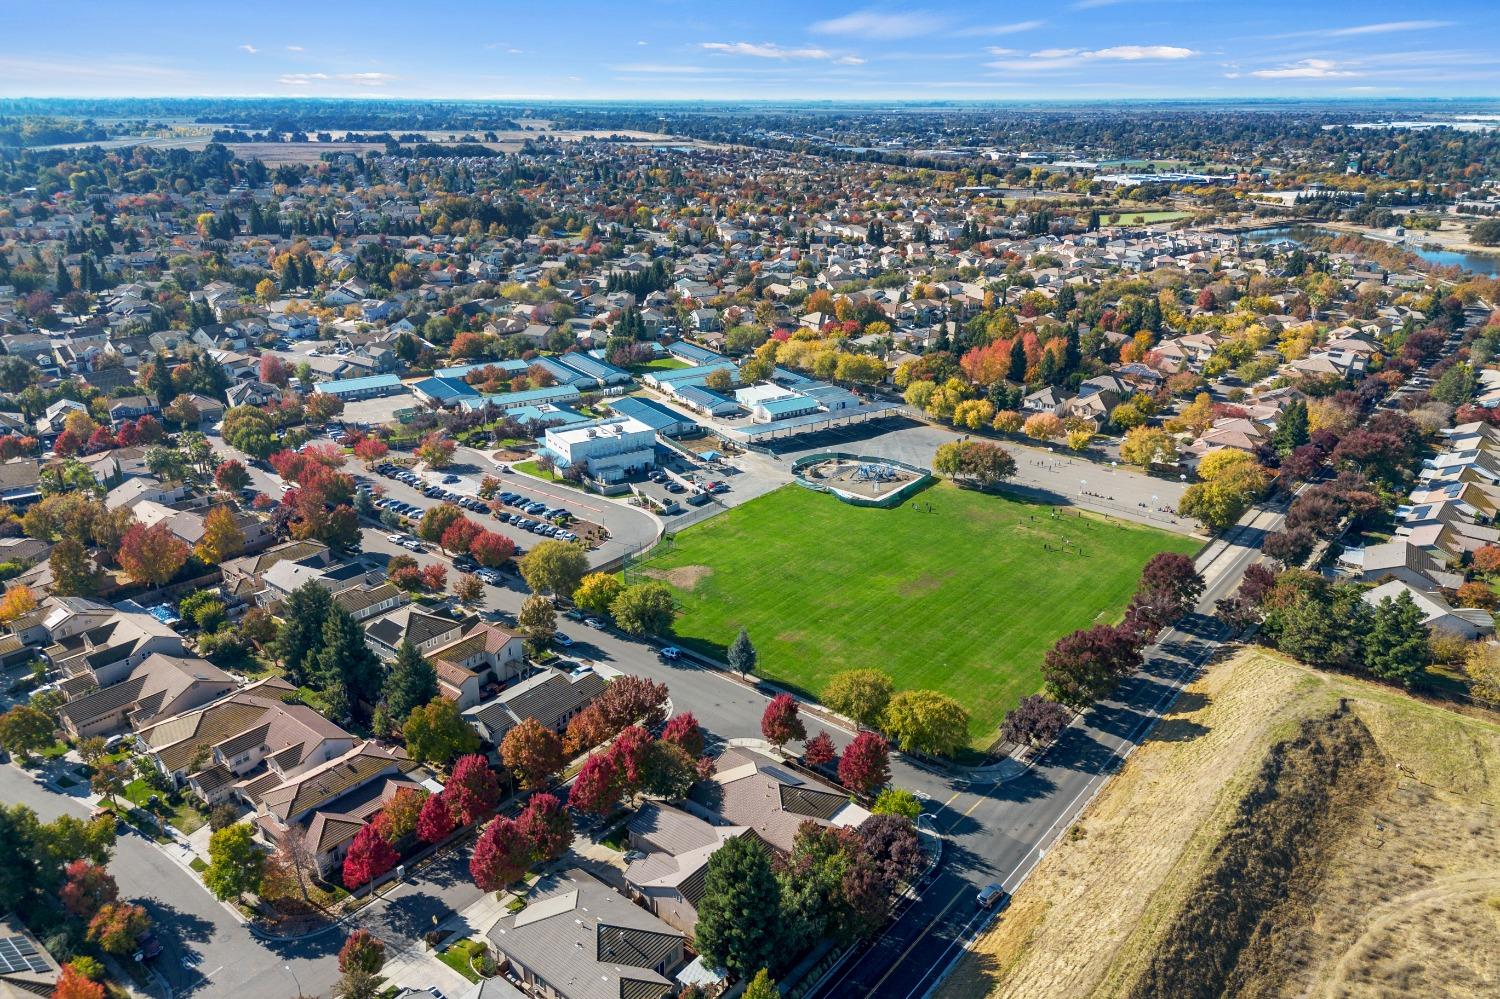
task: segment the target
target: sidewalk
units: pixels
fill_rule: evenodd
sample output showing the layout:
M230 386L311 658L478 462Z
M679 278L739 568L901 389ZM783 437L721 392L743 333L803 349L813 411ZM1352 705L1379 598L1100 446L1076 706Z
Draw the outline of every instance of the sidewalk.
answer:
M438 958L436 951L429 951L418 937L401 940L400 949L389 951L381 974L392 985L402 988L422 989L435 986L450 996L462 994L470 988L469 981ZM506 903L512 896L507 893L502 901L491 891L477 901L438 925L435 929L442 934L443 947L468 938L484 940L487 932L500 918L507 914Z

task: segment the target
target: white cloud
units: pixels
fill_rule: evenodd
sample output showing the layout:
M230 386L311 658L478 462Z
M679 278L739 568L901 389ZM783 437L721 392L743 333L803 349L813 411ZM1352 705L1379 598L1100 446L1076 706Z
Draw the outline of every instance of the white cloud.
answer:
M1007 57L1021 55L1022 51L1017 49L994 46L986 47L986 52L991 55L999 57Z
M249 54L256 54L259 50L254 46L247 43L239 46L239 49Z
M382 86L397 79L394 75L382 72L363 72L357 73L339 74L337 79L353 83L363 86L377 87Z
M840 35L882 40L899 39L931 34L946 26L949 19L918 11L907 13L890 13L874 10L863 10L812 24L810 31L821 34Z
M865 64L866 60L860 57L852 55L846 55L835 60L836 63L842 65L861 65Z
M329 75L324 73L298 73L294 74L283 74L278 81L282 86L303 86L330 79Z
M299 45L288 45L284 47L290 52L300 53L305 51L304 47Z
M1014 71L1066 69L1092 62L1110 62L1171 61L1187 59L1201 54L1186 47L1162 45L1122 45L1093 50L1070 48L1050 48L1033 51L1023 58L1002 60L987 64L992 68ZM992 54L1009 54L1007 49L991 49Z
M834 58L833 53L819 48L785 48L773 43L725 42L708 42L701 44L701 48L710 51L759 58L784 60L797 59L825 60Z
M700 74L708 71L705 67L690 65L663 63L630 63L610 66L611 70L623 73L656 74Z
M1353 71L1341 68L1339 63L1325 59L1308 58L1280 67L1251 71L1250 75L1261 79L1317 79L1344 78L1361 75Z
M1330 37L1343 37L1394 33L1450 27L1455 22L1439 20L1409 20L1368 24L1332 30L1325 33Z
M964 29L964 35L975 35L1000 36L1026 32L1042 27L1046 22L1042 20L1027 20L1012 23Z

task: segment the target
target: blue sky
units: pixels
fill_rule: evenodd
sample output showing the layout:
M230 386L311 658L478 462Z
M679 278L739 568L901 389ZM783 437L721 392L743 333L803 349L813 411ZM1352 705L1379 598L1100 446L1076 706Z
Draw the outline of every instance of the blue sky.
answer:
M1450 0L1441 4L1371 0L1093 0L878 4L769 0L606 0L535 2L444 0L435 3L250 0L234 3L170 0L6 0L0 49L0 96L265 95L527 99L1037 99L1488 96L1500 94L1500 0Z

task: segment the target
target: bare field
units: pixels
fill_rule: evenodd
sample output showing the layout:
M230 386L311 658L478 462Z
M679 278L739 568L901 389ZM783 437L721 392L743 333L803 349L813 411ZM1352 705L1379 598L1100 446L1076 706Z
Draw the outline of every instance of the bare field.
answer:
M1248 650L1210 668L1057 847L1052 850L944 987L944 997L1216 995L1283 997L1487 996L1500 992L1500 723L1423 704L1387 689L1306 669L1259 650Z

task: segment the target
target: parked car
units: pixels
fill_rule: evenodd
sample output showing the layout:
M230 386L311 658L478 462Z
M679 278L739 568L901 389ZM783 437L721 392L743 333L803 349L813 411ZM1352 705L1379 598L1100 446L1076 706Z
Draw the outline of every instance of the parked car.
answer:
M404 539L402 535L396 534L392 534L387 536L386 535L386 540L391 543L400 545L404 544Z
M1001 885L997 883L990 883L980 890L976 898L977 906L982 909L988 909L992 908L1006 897L1006 893Z
M573 645L574 641L564 633L559 632L554 634L553 640L557 644L563 647L569 647Z
M659 653L661 658L670 661L675 661L681 657L681 650L674 646L666 646L661 649Z
M603 620L593 617L587 617L584 622L589 627L599 630L603 630L606 626Z
M414 539L409 539L402 542L402 546L414 552L421 552L425 551L424 545Z

